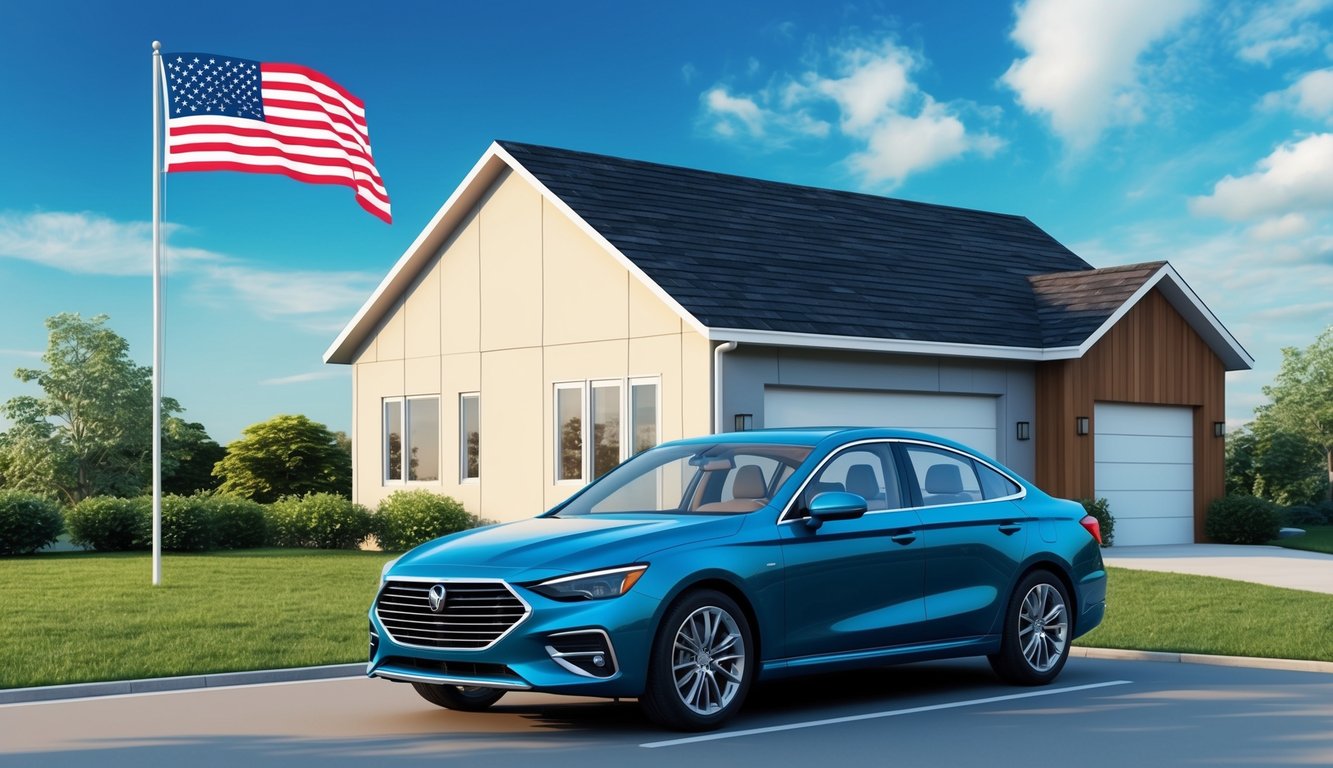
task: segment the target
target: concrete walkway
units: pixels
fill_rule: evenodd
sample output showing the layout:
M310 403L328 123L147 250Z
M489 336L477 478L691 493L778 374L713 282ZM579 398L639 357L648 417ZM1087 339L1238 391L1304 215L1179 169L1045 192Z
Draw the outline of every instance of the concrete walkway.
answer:
M1109 566L1209 576L1252 582L1280 587L1333 594L1333 555L1315 553L1270 546L1249 546L1206 544L1114 547L1103 550L1103 559Z

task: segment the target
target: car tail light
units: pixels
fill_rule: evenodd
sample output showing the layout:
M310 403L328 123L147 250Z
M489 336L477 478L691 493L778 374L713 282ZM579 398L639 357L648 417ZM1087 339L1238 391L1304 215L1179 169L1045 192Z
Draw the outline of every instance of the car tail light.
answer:
M1102 538L1099 520L1095 517L1091 515L1085 515L1079 522L1097 542L1099 546L1102 544Z

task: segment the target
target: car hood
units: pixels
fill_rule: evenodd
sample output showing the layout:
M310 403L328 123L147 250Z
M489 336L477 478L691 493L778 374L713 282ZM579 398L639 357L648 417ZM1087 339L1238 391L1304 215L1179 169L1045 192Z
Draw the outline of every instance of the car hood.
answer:
M654 552L679 545L733 534L743 525L743 516L688 516L640 514L537 518L466 531L424 544L403 556L393 568L391 576L533 579L551 578L560 575L642 562Z

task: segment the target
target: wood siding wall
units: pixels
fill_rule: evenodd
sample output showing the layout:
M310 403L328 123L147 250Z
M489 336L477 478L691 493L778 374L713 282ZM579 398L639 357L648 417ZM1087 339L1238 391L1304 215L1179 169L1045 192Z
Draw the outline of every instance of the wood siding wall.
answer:
M1036 381L1036 484L1056 497L1075 499L1094 496L1094 469L1095 401L1194 407L1194 540L1204 541L1203 523L1206 506L1224 494L1224 438L1213 437L1213 423L1225 419L1225 369L1221 361L1161 294L1153 289L1080 359L1038 363ZM1086 415L1091 423L1089 436L1076 435L1075 418Z

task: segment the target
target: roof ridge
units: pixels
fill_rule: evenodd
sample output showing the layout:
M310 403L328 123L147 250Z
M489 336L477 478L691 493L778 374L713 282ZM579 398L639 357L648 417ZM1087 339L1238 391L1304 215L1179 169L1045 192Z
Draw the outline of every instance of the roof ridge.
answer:
M1137 270L1148 268L1155 270L1170 263L1165 260L1154 260L1156 261L1141 262L1133 264L1120 265L1082 270L1075 270L1047 273L1033 274L1027 277L1031 281L1050 279L1062 277L1082 275L1100 275Z

